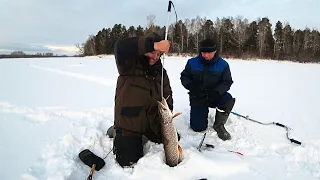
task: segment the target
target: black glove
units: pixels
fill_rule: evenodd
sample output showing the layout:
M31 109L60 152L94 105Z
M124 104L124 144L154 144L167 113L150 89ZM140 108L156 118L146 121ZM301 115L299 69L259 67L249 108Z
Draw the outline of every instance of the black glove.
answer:
M210 104L217 105L219 102L221 98L221 96L218 92L218 91L212 89L208 89L206 90L208 101L209 99Z
M191 95L194 96L200 96L202 92L202 86L201 84L196 82L191 82L193 83L190 83L188 87Z

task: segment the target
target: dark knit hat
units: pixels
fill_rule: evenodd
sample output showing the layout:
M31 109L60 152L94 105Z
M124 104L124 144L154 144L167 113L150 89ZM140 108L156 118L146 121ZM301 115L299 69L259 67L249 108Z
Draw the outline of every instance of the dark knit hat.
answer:
M217 50L216 44L214 40L212 39L206 39L201 41L200 40L199 47L199 52L212 52Z

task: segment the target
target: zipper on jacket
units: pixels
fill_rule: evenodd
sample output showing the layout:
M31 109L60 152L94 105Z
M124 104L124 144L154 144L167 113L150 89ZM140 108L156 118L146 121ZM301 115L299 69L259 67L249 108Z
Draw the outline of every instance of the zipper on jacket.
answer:
M205 90L206 89L208 80L206 79L208 79L208 75L210 64L205 63L204 66L203 81L203 85L202 89Z

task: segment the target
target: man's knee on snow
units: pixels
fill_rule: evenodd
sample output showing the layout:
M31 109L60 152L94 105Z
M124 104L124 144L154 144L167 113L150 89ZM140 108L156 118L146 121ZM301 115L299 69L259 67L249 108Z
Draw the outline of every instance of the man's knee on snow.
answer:
M119 164L121 167L130 166L136 163L143 155L143 151L142 136L137 134L126 134L122 132L118 132L118 128L116 134L114 141L114 151L116 155L116 160Z

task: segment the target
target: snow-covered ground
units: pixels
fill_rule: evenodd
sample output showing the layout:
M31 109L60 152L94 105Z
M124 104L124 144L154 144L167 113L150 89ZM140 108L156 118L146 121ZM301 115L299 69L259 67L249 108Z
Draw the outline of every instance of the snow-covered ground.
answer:
M226 127L232 136L232 140L224 142L217 138L215 131L211 128L213 121L210 122L205 142L215 145L215 149L204 149L201 153L196 149L202 137L203 133L192 132L189 128L189 105L187 92L180 83L180 74L188 58L174 57L168 57L165 61L165 67L169 74L174 94L174 112L184 113L175 119L175 124L182 137L180 143L185 155L184 161L175 167L168 167L164 162L164 153L162 145L148 142L145 147L145 156L137 162L134 168L121 168L116 162L112 153L105 158L106 166L94 174L93 180L116 179L177 179L190 180L203 178L212 179L242 180L253 179L309 179L320 179L320 134L318 130L320 126L319 99L320 86L319 82L320 72L320 64L301 64L286 62L228 60L231 68L234 83L229 92L236 98L234 112L249 116L253 119L263 122L279 122L292 128L289 136L302 142L302 146L292 144L286 137L286 132L284 128L272 125L265 126L230 115ZM90 169L79 160L78 153L82 150L88 148L100 157L105 157L112 147L112 140L104 135L113 122L113 106L117 72L113 56L107 56L100 58L57 58L35 59L0 59L0 169L1 179L12 180L20 179L29 180L59 180L66 179L71 180L86 179ZM241 156L229 151L238 151L245 155ZM215 110L211 109L210 114L214 117Z

